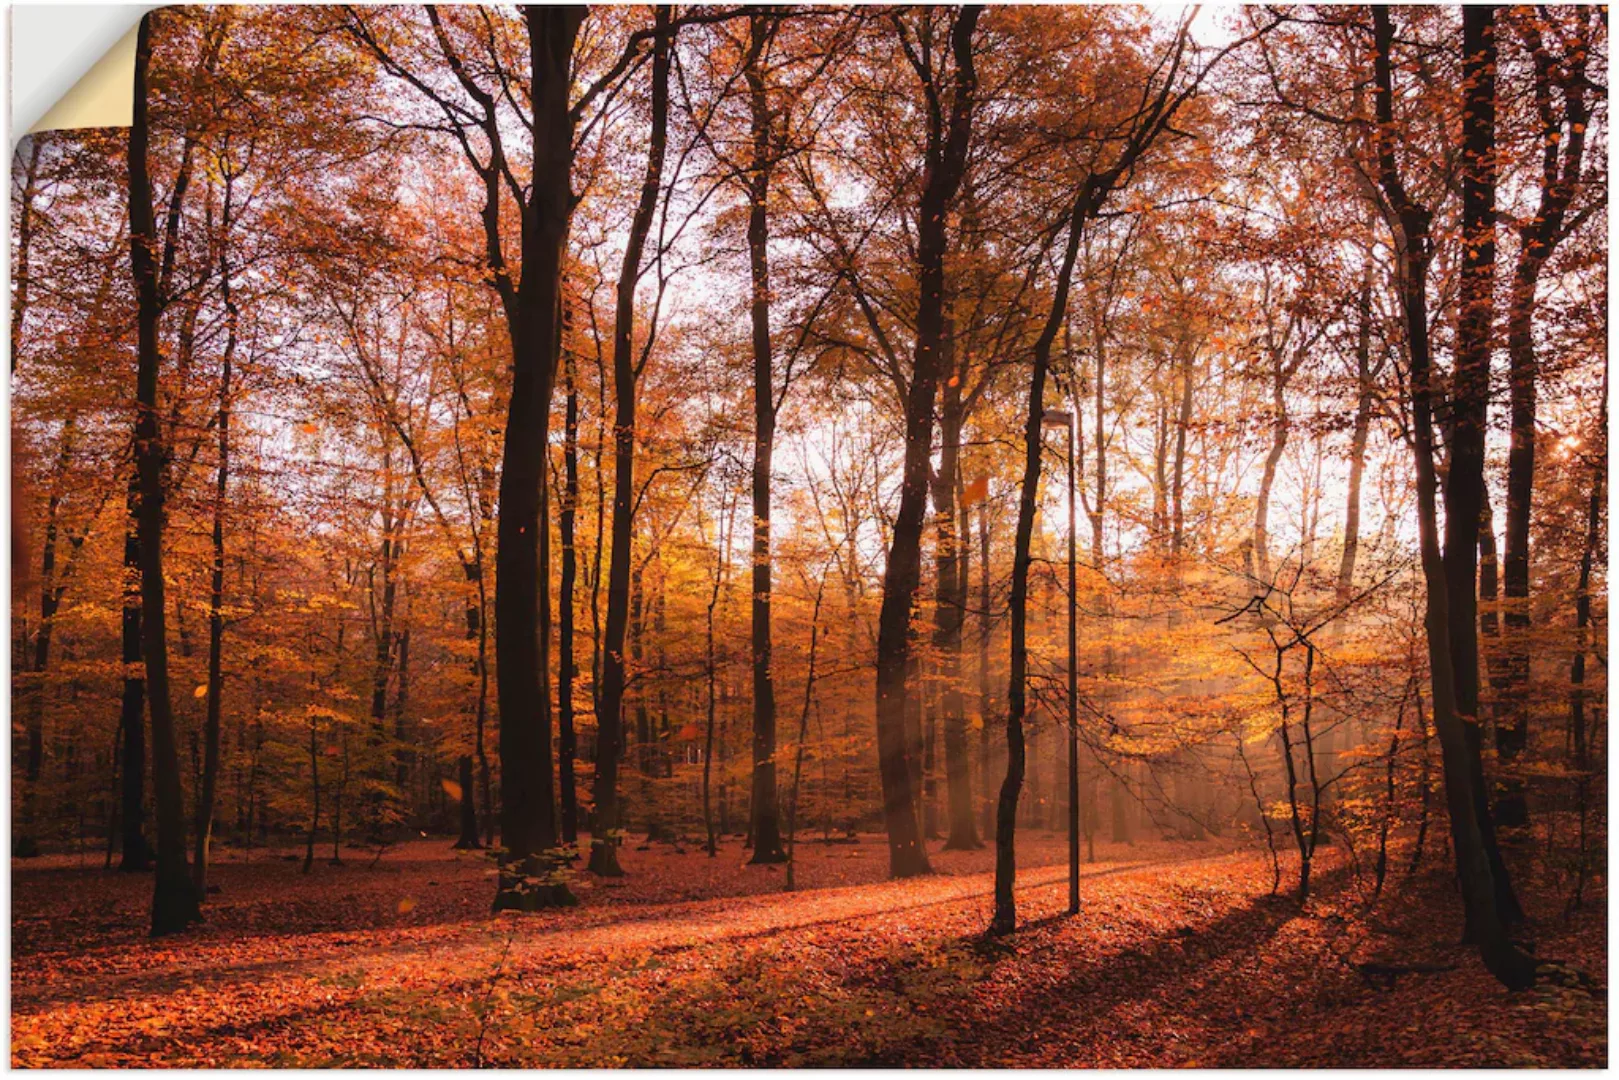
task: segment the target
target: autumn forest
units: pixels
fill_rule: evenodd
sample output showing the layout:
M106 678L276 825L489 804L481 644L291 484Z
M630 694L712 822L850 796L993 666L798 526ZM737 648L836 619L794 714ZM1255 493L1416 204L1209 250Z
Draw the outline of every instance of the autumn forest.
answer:
M136 35L131 126L40 132L15 145L11 167L11 1064L18 1066L1602 1066L1606 1064L1607 9L1589 6L1102 6L180 6L147 14Z

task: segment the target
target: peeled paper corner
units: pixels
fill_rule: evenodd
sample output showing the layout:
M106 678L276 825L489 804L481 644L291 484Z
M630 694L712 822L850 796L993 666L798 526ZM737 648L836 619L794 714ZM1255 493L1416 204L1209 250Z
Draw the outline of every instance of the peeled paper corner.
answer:
M139 5L66 5L18 4L11 10L12 141L28 134L61 129L129 126L133 108L133 67L139 18L151 7Z

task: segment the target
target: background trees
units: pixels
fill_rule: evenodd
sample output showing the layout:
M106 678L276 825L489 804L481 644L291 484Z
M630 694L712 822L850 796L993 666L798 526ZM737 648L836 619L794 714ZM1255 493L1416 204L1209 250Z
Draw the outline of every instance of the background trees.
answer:
M560 901L573 844L590 844L591 871L636 871L628 837L751 843L754 862L782 858L781 820L806 835L882 829L896 875L925 871L927 844L975 845L993 789L1006 863L997 924L1012 923L1012 838L1066 820L1066 604L1079 608L1080 819L1091 846L1144 836L1292 836L1302 865L1320 843L1422 849L1436 781L1461 777L1500 910L1514 860L1544 859L1579 888L1601 848L1603 607L1604 249L1605 28L1587 12L1497 12L1492 66L1455 10L1292 9L1176 24L1129 8L799 10L605 9L172 12L153 20L148 151L156 322L146 327L129 263L124 145L100 133L59 133L25 144L14 171L14 444L24 536L14 608L17 854L121 834L126 865L144 864L149 670L169 653L173 735L161 772L203 860L297 835L306 854L440 830L503 849L502 905ZM1058 403L1079 413L1082 567L1068 596L1062 487L1044 475L1040 413ZM165 595L131 604L160 555ZM1415 613L1445 592L1444 636ZM1487 274L1490 205L1501 273ZM130 529L157 495L166 515Z

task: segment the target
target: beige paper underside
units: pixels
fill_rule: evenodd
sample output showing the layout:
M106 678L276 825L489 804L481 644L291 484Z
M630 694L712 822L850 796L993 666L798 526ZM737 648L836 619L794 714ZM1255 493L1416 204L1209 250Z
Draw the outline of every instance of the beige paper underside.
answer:
M138 25L123 36L89 71L32 126L30 133L59 129L107 127L128 127L132 121L134 61L138 29Z

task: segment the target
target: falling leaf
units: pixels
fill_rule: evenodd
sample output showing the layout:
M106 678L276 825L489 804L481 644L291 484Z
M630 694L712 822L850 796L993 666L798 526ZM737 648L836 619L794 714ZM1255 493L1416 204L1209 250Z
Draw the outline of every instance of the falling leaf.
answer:
M458 801L462 799L463 795L463 790L460 784L447 778L441 779L441 787L450 799Z

